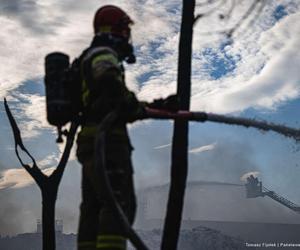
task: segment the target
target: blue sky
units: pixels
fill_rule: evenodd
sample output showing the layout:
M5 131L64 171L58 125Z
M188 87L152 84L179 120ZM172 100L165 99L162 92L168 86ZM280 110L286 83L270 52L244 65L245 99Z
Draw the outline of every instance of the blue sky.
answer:
M5 201L7 205L0 209L1 223L8 226L0 227L0 234L16 233L34 230L34 219L39 218L40 197L36 186L23 170L17 160L13 150L13 139L3 106L3 97L7 97L11 108L20 126L26 145L45 171L51 171L58 161L62 147L55 144L55 130L46 122L43 80L43 71L44 56L48 53L57 50L68 53L73 59L88 45L92 37L92 18L96 9L103 4L114 3L125 9L135 21L133 28L133 39L138 60L136 65L126 66L127 85L140 99L150 101L176 92L177 51L180 23L181 1L177 0L164 1L154 0L130 0L125 3L118 1L97 1L89 0L81 2L51 0L29 1L6 0L0 2L0 23L3 31L0 35L0 58L3 63L0 69L0 124L2 129L0 133L0 199ZM219 35L203 35L206 31L218 30L232 26L249 6L250 1L241 1L234 11L231 20L221 21L217 18L227 7L198 22L194 29L192 90L191 109L217 113L252 117L299 127L299 104L300 25L299 0L268 0L266 6L251 27L241 27L234 36L232 42ZM249 172L257 171L264 184L300 204L298 175L300 175L300 147L294 141L272 133L262 133L255 130L209 123L190 123L190 180L207 180L239 183L241 176ZM164 121L145 121L130 125L130 133L135 150L133 156L135 172L136 187L142 187L169 182L170 145L172 134L172 122ZM80 197L80 167L73 152L62 182L58 204L58 216L65 218L67 231L76 232L78 208ZM10 209L16 218L12 224L2 217ZM196 14L203 10L197 6Z

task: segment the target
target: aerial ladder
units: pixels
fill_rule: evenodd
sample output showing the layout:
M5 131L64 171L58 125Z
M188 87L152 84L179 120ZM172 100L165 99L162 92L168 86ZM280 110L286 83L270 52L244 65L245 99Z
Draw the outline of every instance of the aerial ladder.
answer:
M262 197L267 196L283 205L300 214L300 206L292 202L278 194L273 191L268 190L267 188L263 186L261 181L260 181L252 175L251 176L247 178L247 182L245 185L247 198L251 198Z

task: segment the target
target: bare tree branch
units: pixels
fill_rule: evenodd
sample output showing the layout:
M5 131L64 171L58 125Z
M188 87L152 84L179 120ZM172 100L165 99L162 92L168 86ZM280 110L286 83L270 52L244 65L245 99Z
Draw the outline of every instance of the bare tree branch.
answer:
M51 175L50 178L55 180L59 183L61 179L66 165L69 157L70 152L72 148L74 140L74 137L76 133L76 131L79 125L79 121L76 121L71 123L71 126L67 136L67 140L64 151L61 157L61 159L57 167Z
M251 18L250 20L246 28L252 25L261 13L263 9L266 4L266 0L253 0L252 4L250 6L242 16L231 28L227 28L223 30L219 30L207 32L203 32L199 34L202 35L224 35L228 37L232 37L233 35L241 26ZM220 2L220 4L209 11L202 13L198 14L195 19L194 25L198 22L200 18L206 17L213 14L219 8L225 4L224 0L220 0L218 1L213 1L213 3ZM230 2L231 4L229 10L226 14L220 14L219 17L221 19L225 19L228 21L233 14L234 10L238 3L236 0L231 0ZM255 15L252 18L251 17L251 14L253 14L260 3L260 6L257 11ZM209 1L205 4L207 5L201 5L204 6L209 5Z
M40 181L38 180L43 179L44 181L44 177L46 177L43 173L37 166L36 162L34 158L28 151L25 147L22 140L21 135L21 133L13 116L11 112L7 103L6 98L4 98L4 104L7 115L9 119L9 121L13 131L15 144L15 150L17 157L21 164L32 177L39 185ZM19 154L18 147L20 147L22 151L23 151L29 156L33 163L33 166L31 167L27 164L24 163Z
M196 6L197 7L205 7L211 5L220 1L221 0L208 0L206 1L201 3L197 3Z
M70 129L67 135L67 140L64 151L62 155L61 159L57 167L53 173L49 177L42 172L38 167L34 158L28 151L25 147L22 140L20 131L7 103L6 99L4 99L4 103L6 112L11 126L13 131L15 143L15 151L18 158L21 164L24 168L32 177L40 188L42 196L42 216L43 238L43 250L55 250L55 205L57 197L58 188L66 165L67 163L77 129L79 125L79 120L72 122ZM19 146L31 159L34 165L31 167L23 162L20 156L18 150Z
M266 1L260 1L260 6L258 8L257 12L253 16L249 22L245 29L249 28L254 25L255 21L256 22L263 10L266 5Z
M228 20L231 16L233 12L234 8L236 4L236 0L231 0L231 4L230 8L228 12L225 16L226 19Z
M201 18L206 17L216 12L216 10L217 10L223 6L224 5L225 5L228 0L221 0L219 4L213 8L208 11L198 14L196 16L194 20L194 25L195 25L197 21Z
M241 26L249 17L253 12L255 9L257 5L261 0L254 0L254 1L247 11L244 14L241 18L239 22L237 22L237 23L234 27L230 29L230 33L228 35L231 37L235 31L239 29Z

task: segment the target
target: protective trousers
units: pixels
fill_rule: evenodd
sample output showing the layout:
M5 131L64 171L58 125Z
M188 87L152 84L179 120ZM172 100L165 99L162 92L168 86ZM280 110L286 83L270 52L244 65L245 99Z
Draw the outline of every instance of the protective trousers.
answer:
M81 137L79 135L78 140L77 156L82 166L82 202L80 208L80 214L78 238L78 250L93 250L97 249L106 250L126 250L126 239L122 227L108 205L103 198L103 194L101 189L97 172L94 162L94 139ZM136 204L133 181L133 173L131 159L131 145L127 142L118 142L107 138L105 147L106 167L109 178L116 198L127 216L130 223L133 224L136 208Z

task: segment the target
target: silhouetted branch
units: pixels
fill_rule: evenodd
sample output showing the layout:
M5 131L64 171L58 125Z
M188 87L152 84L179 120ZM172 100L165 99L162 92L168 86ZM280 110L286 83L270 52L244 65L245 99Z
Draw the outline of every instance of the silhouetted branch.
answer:
M42 216L43 238L43 250L55 250L55 206L59 184L61 180L65 167L67 163L74 140L75 135L79 124L79 120L72 122L70 129L67 135L67 141L60 161L57 167L49 177L42 172L38 167L34 158L28 151L25 147L22 140L20 131L7 103L6 99L4 97L4 103L6 112L11 126L13 131L15 144L15 151L18 158L21 164L24 168L32 177L40 188L42 195ZM23 162L19 154L18 150L18 146L30 157L34 165L31 167Z
M205 32L200 33L200 35L225 35L228 37L232 37L235 32L247 21L248 21L250 17L255 11L259 3L260 4L261 4L253 18L252 17L250 21L246 28L252 25L257 18L261 13L266 3L266 0L253 0L252 4L250 6L242 16L231 28L227 28L223 30L220 30ZM213 1L213 3L220 2L219 5L216 6L210 10L199 14L195 16L194 25L195 25L200 18L203 18L208 16L212 14L218 10L221 6L225 5L226 2L224 0L221 0L217 1ZM225 19L229 20L232 15L233 15L234 9L237 5L239 3L235 0L230 0L231 4L228 13L224 14L220 14L219 17L221 19ZM207 4L202 6L206 6L209 5L209 1L207 1Z
M13 116L11 112L7 103L6 98L4 98L4 104L5 108L11 127L13 131L15 146L15 150L17 157L21 164L37 183L39 186L41 183L41 179L42 181L46 177L38 167L34 158L28 151L24 145L21 137L21 133ZM29 156L33 163L33 166L31 167L23 162L19 154L18 147L20 147L22 151L23 151Z
M206 17L212 14L218 9L224 5L226 4L227 0L221 0L219 4L213 8L208 11L201 13L196 15L194 21L194 26L196 22L201 18Z
M202 3L198 3L197 2L196 7L203 7L211 5L220 1L221 0L208 0Z
M51 175L50 178L55 180L55 181L59 183L61 179L66 165L70 154L71 149L73 145L74 139L77 129L79 125L79 121L78 120L71 123L71 126L67 136L67 139L64 151L61 157L61 159L57 167Z
M260 1L260 7L259 7L257 12L253 16L249 22L246 28L253 26L254 24L257 20L259 16L262 12L266 4L266 2L264 1Z
M229 19L233 12L234 8L236 4L236 0L231 0L231 4L230 8L228 12L225 16L226 19Z
M60 182L63 173L74 141L74 137L76 133L77 129L79 125L79 121L75 121L71 123L71 126L67 136L67 141L61 158L59 163L57 167L49 177L42 172L38 167L34 158L29 152L24 145L21 137L21 133L15 120L11 112L7 103L6 99L4 97L4 103L6 112L8 117L13 131L15 143L15 151L17 156L19 160L22 165L26 170L34 179L38 184L44 185L45 178L50 178L56 182ZM27 164L24 163L19 154L18 150L18 146L29 156L33 163L33 166L31 167Z
M234 27L230 29L230 33L228 33L228 37L229 36L231 37L236 30L248 19L251 14L255 9L257 5L261 0L255 0L249 8L244 14L241 18L239 22L238 21Z

